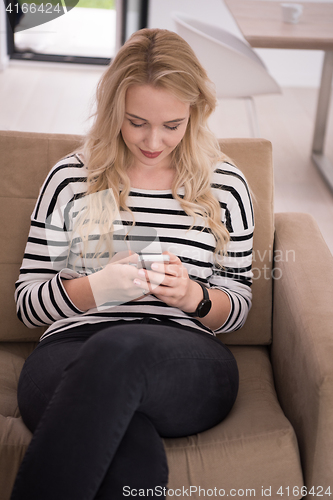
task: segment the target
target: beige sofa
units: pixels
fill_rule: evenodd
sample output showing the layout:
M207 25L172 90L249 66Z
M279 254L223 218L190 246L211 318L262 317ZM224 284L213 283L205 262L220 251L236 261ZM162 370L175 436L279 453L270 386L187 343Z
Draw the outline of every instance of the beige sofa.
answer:
M333 488L333 259L312 217L306 214L284 213L273 215L273 180L271 146L269 142L261 139L230 139L221 141L221 147L243 170L253 191L256 223L254 257L253 307L246 324L240 331L220 337L230 346L238 361L240 373L240 390L235 406L224 422L204 433L179 439L165 439L170 471L170 496L192 498L231 496L235 498L252 497L280 499L299 498L306 493L305 485L311 499L321 496L329 500L328 487ZM61 157L74 149L80 137L71 136L10 132L0 132L1 197L0 302L0 500L8 500L17 471L32 436L20 418L15 391L22 365L42 333L41 329L28 330L16 317L13 294L29 228L29 219L41 184L52 165Z

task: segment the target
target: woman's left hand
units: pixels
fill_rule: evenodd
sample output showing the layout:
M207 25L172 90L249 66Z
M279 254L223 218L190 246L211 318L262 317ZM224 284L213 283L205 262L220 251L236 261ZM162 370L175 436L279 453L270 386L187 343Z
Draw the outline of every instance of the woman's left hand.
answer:
M152 263L151 270L141 269L138 274L142 280L135 284L143 289L147 289L147 293L152 293L158 298L170 306L178 308L186 312L192 312L196 309L197 305L202 298L202 289L196 282L190 279L187 270L178 257L170 252L162 252L169 256L171 260L167 263Z

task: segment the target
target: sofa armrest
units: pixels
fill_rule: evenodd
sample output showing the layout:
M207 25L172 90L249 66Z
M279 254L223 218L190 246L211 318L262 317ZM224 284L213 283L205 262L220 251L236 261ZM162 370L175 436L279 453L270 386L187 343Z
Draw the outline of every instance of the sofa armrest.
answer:
M307 214L297 213L280 213L275 216L275 245L274 254L275 260L273 302L273 341L271 354L277 393L283 410L295 429L298 440L305 481L308 490L314 486L312 499L321 492L323 497L330 498L324 493L330 485L333 494L333 306L333 258L313 217Z

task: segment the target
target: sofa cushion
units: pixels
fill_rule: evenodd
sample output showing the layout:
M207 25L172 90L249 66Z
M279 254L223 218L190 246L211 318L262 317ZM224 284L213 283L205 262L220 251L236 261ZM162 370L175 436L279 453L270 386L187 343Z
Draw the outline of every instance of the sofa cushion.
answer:
M28 236L30 225L30 217L35 205L35 199L4 197L0 197L0 212L2 216L1 220L2 224L2 235L0 249L0 263L21 263L23 258L24 251Z
M31 439L31 433L24 424L21 417L17 418L11 417L5 417L0 414L0 500L9 500L10 496L17 473L19 465L23 458L26 450Z
M271 343L272 292L272 278L274 235L274 199L272 153L272 147L269 141L262 139L225 139L219 141L221 148L241 170L244 174L248 182L251 191L254 209L255 225L253 249L253 282L252 289L253 297L252 306L246 322L242 328L235 332L220 335L221 340L227 344L263 345Z
M268 352L265 347L249 347L237 346L231 348L237 360L240 373L240 388L236 402L230 414L222 423L203 433L183 438L164 439L170 470L170 480L169 487L174 490L196 486L206 489L225 489L227 493L233 488L256 489L256 497L261 497L261 486L265 489L272 488L272 498L280 498L275 494L279 487L302 487L302 475L296 439L293 429L281 410L276 396ZM8 495L0 496L0 500L9 500L9 491L8 482L12 483L31 436L30 432L24 426L17 410L16 391L19 371L25 357L31 349L26 345L0 345L0 386L6 389L1 393L0 408L6 417L0 417L0 491L7 491ZM192 498L202 498L197 495L192 494Z
M20 416L17 404L17 399L16 395L19 377L25 360L32 351L35 344L28 342L30 343L0 343L0 415L7 417L18 417Z
M5 131L1 131L0 136L1 168L2 175L1 192L1 196L36 199L40 188L48 172L55 163L75 149L81 140L81 136L70 135Z
M23 342L27 341L37 341L45 331L46 327L42 327L31 329L27 328L18 318L16 314L16 307L14 299L15 283L19 274L20 264L0 263L1 284L0 289L0 315L1 321L0 336L1 340L0 347L1 349L2 341L19 341Z
M0 346L0 500L9 500L11 491L17 472L20 463L23 457L31 438L31 434L24 424L20 415L16 398L18 380L24 361L36 345L30 342L28 343L1 343Z

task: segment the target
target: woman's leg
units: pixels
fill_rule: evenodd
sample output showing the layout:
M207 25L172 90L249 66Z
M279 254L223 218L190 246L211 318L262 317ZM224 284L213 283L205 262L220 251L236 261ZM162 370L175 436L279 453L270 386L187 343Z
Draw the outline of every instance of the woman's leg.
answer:
M148 488L153 484L166 486L168 479L168 469L163 444L156 430L148 418L141 413L136 412L133 417L117 450L116 459L109 469L108 473L99 490L96 500L105 498L110 499L109 491L112 490L112 499L124 498L122 494L123 482L131 484L131 489L140 487ZM50 344L45 342L39 346L27 360L22 371L19 383L18 397L20 404L20 409L25 423L32 432L35 430L61 378L64 369L75 356L81 346L90 336L89 331L87 335L79 335L72 337L70 332L67 339L55 340ZM27 487L24 498L31 499L33 494L29 485Z
M20 377L18 387L18 399L20 412L23 418L24 422L31 432L34 432L47 406L51 399L56 388L59 384L64 370L69 363L76 355L82 344L89 338L90 334L72 335L68 331L68 338L52 339L51 343L45 341L39 345L27 359L23 367Z
M224 418L234 403L238 386L238 375L235 361L229 351L218 341L203 334L156 324L113 326L96 334L83 344L74 360L68 365L51 401L35 433L20 470L11 500L59 500L91 500L95 498L110 498L118 500L122 487L139 487L138 481L143 475L142 488L147 482L152 487L166 485L166 466L163 446L159 436L174 437L187 435L202 431L216 424ZM141 426L142 442L132 448L131 443L137 426ZM141 470L140 474L131 474L132 467L124 466L131 457L136 461L135 470ZM149 468L158 462L157 472L149 476ZM117 477L119 493L115 493L113 477ZM149 462L147 466L140 469L145 460ZM140 418L137 412L146 416Z
M110 466L94 500L125 499L124 493L127 493L127 497L133 498L136 492L139 497L139 490L144 489L145 491L153 489L154 493L158 494L158 499L163 499L167 490L168 478L168 469L165 451L162 440L150 420L143 414L139 412L135 412ZM157 498L157 497L150 492L149 498ZM130 491L134 494L129 495Z

